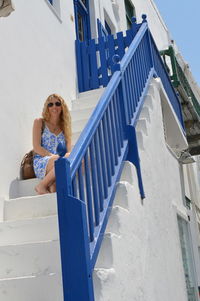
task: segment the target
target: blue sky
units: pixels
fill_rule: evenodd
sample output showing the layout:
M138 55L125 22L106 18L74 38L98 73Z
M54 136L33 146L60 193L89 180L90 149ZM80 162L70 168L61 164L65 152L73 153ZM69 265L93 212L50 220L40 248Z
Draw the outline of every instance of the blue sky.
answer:
M194 78L200 87L200 0L189 0L191 1L183 0L154 0L157 7L171 34L171 38L174 39L181 53L185 60L189 65L192 72Z

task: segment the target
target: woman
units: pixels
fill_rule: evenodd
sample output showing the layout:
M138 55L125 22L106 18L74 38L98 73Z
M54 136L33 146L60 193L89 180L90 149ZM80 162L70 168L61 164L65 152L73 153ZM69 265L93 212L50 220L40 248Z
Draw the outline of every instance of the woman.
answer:
M64 101L62 97L56 94L51 94L45 102L43 110L42 117L34 120L33 129L33 149L36 154L35 155L33 160L33 164L36 177L41 179L41 182L34 188L38 194L43 194L56 191L55 179L54 162L59 157L56 151L58 143L65 143L68 152L67 152L65 156L68 157L70 153L71 149L71 119L69 111L67 106Z

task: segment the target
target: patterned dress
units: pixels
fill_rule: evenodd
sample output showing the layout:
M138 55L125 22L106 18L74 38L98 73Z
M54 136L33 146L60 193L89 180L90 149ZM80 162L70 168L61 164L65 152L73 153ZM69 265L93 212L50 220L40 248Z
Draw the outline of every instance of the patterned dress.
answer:
M45 126L42 134L41 141L41 146L53 154L57 154L56 150L59 143L65 144L66 143L64 134L61 132L57 135L56 135L50 131L46 125ZM34 170L36 177L42 179L45 177L46 173L46 169L48 161L49 160L51 156L40 156L39 154L35 154L33 160L33 164Z

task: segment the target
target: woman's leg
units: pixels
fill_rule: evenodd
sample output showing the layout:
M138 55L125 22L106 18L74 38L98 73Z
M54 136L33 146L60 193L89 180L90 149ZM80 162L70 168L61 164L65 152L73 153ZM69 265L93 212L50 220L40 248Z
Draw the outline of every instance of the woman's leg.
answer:
M54 192L56 191L55 182L55 176L54 163L56 159L60 156L54 155L56 156L53 156L49 159L46 170L46 175L41 181L35 188L36 192L39 194L45 194L50 192Z

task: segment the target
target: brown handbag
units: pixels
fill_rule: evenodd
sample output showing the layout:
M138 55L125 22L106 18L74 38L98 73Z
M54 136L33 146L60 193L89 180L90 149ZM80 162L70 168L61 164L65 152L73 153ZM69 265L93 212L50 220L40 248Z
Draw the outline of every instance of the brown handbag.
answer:
M24 155L23 159L22 160L20 169L21 171L21 178L24 180L34 178L36 177L34 172L33 163L34 151L32 150L30 151Z
M30 151L24 155L24 156L21 163L20 170L21 178L24 180L34 178L36 177L35 174L33 166L33 160L34 154L35 154L33 150ZM41 133L42 134L44 130L45 124L44 120L42 120L42 124Z

